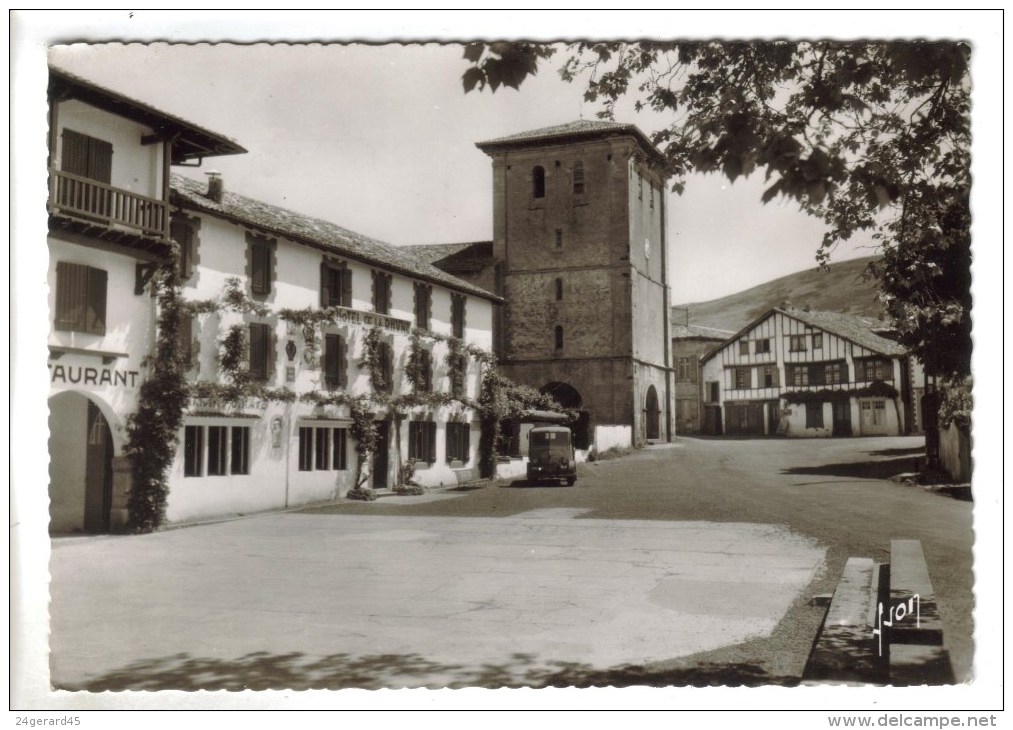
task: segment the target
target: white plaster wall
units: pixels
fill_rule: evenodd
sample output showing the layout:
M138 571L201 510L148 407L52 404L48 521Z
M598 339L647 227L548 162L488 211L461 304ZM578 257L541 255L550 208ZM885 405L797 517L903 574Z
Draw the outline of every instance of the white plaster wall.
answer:
M632 444L632 430L630 426L614 425L599 425L595 427L594 442L594 448L599 453L614 447L630 447Z
M52 151L55 167L62 170L62 130L67 128L111 143L113 148L111 186L156 199L162 199L162 143L141 145L141 137L153 133L150 128L130 120L93 107L79 100L59 102L57 116L58 135L56 149Z

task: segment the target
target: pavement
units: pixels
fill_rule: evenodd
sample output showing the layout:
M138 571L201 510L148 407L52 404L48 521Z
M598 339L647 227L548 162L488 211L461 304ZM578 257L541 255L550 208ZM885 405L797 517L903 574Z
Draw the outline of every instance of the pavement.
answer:
M621 666L686 656L768 634L822 569L825 549L778 526L734 523L585 519L583 509L547 508L500 518L279 513L140 536L57 539L52 545L52 684L63 689L260 689L537 686L559 684Z

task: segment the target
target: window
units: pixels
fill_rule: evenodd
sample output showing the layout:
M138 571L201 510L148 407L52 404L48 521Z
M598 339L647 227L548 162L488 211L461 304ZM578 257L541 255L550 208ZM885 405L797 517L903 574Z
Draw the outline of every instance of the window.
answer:
M261 381L269 379L272 362L272 335L270 325L258 323L250 323L249 328L249 355L250 359L249 374L252 379Z
M247 233L247 239L249 246L249 254L251 293L257 296L265 296L271 293L273 277L273 246L269 240Z
M324 380L326 389L347 388L347 346L342 336L335 334L326 334L324 340Z
M763 387L778 387L779 385L778 369L776 365L767 365L762 368Z
M878 380L883 381L893 381L893 368L891 360L883 358L870 358L856 361L856 371L857 380L861 382Z
M806 342L807 336L805 335L790 335L789 340L789 350L795 352L807 350Z
M327 470L331 468L330 449L332 441L332 436L329 428L315 428L314 451L314 465L317 470Z
M188 369L192 366L193 356L193 317L182 314L179 320L179 327L177 333L177 344L184 367Z
M693 358L689 357L679 357L677 360L677 380L681 382L696 382L696 368L694 365Z
M112 145L108 142L65 128L62 133L61 166L61 171L106 184L111 184Z
M824 428L823 411L823 402L806 402L806 428Z
M739 355L749 355L750 352L749 347L749 342L746 340L741 340L739 343Z
M558 325L554 327L554 344L556 352L562 351L564 339L563 334L563 330L562 326Z
M458 461L466 464L470 459L470 424L449 422L447 424L446 437L446 458L448 462Z
M535 166L532 170L532 198L544 198L545 194L545 169L541 166Z
M807 366L797 365L786 365L786 375L789 385L796 386L809 386L809 370Z
M178 244L180 252L179 271L181 279L189 279L193 274L193 268L198 259L197 253L198 239L197 235L201 222L199 218L190 218L182 214L172 215L170 226L170 234L173 240Z
M642 200L643 194L643 180L638 171L634 170L634 174L637 178L638 192L638 200Z
M347 429L343 428L331 428L333 444L333 456L332 469L342 471L347 469Z
M734 370L735 388L738 389L752 389L752 368L735 368Z
M580 160L574 163L572 172L573 194L579 195L585 192L583 163Z
M430 330L432 286L420 283L414 283L415 317L416 327L423 330Z
M770 339L761 339L756 341L755 346L755 351L757 354L766 353L770 353Z
M208 426L207 431L207 472L208 476L222 476L227 474L227 426Z
M716 381L707 382L706 394L707 392L707 402L712 403L718 403L720 399L720 383Z
M839 384L848 382L847 371L847 366L845 362L836 361L838 362L826 363L823 366L823 380L824 384Z
M812 336L812 344L814 350L822 349L823 345L823 337L822 333L814 333Z
M311 427L299 427L299 444L298 467L299 471L311 471L313 467L313 433L314 429Z
M432 354L430 350L424 348L419 350L418 354L419 360L419 381L415 387L417 392L432 392Z
M233 426L231 430L231 459L230 470L232 475L245 475L249 474L249 454L250 428L242 426Z
M381 314L389 315L391 307L391 289L392 275L381 272L373 271L373 303L374 311Z
M69 331L101 335L105 335L106 317L106 303L108 276L106 271L79 264L60 261L57 266L55 329L62 331Z
M563 282L561 278L555 278L555 297L556 301L562 301L563 297Z
M435 443L436 439L436 422L431 422L410 421L409 426L409 458L414 458L419 462L434 463L436 459Z
M451 316L452 336L464 340L465 334L466 297L454 294L451 298Z
M352 307L352 273L346 264L325 260L321 265L321 307L339 306L346 307Z
M198 477L203 475L203 436L204 430L202 426L186 426L184 436L184 477Z
M561 228L556 228L554 231L554 245L556 249L561 249L563 245L563 232Z
M655 190L653 184L649 183L649 204L651 209L653 209L655 204Z

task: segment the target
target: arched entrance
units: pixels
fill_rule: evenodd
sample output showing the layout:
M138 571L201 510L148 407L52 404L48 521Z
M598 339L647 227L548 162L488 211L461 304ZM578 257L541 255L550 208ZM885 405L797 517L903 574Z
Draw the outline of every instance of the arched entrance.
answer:
M650 441L660 439L660 409L658 396L655 386L652 385L647 389L645 410L646 412L646 439Z
M540 388L540 392L552 396L562 407L578 411L578 419L573 428L573 435L574 447L578 449L588 449L592 441L593 428L591 422L591 412L583 407L583 401L579 392L570 384L563 382L551 382Z
M100 533L109 531L111 518L113 477L112 461L114 454L113 436L106 415L97 403L80 393L68 391L52 397L49 402L50 506L50 531L56 533L79 532Z

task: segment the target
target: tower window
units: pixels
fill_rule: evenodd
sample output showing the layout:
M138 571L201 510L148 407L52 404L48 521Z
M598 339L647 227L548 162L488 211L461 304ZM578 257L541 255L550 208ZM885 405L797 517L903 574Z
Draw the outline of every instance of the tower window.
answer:
M532 171L532 198L544 198L545 194L545 171L543 167L539 166L535 166Z
M573 191L574 194L582 194L585 192L584 179L584 170L582 161L576 161L574 165L572 173Z
M561 351L563 348L563 330L562 326L557 325L554 330L555 348L557 352Z
M554 232L554 244L556 249L561 249L563 245L563 232L561 228L556 228Z
M556 301L561 301L563 298L563 282L561 278L555 278L555 297Z

